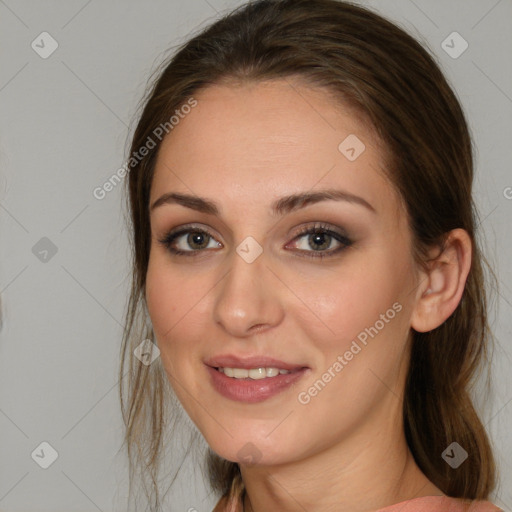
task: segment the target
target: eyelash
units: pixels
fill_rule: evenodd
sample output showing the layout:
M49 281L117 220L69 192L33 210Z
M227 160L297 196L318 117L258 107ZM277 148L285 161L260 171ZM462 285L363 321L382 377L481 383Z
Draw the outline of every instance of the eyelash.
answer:
M338 249L326 251L309 251L299 250L300 253L313 253L303 257L320 258L331 257L351 246L353 242L348 238L340 233L330 229L328 225L321 223L316 223L315 225L306 227L296 234L293 240L299 239L305 235L320 234L326 234L342 244ZM214 237L206 230L192 226L185 226L175 232L171 231L162 238L157 241L173 254L177 256L196 257L201 252L205 250L196 250L184 251L170 247L174 241L182 235L192 233L196 233L203 234L212 238Z

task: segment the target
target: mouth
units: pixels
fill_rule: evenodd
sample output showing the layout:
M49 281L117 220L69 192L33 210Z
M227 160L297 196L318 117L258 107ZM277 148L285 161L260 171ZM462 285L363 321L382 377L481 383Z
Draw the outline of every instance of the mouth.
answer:
M232 356L223 356L205 362L206 368L210 376L210 382L215 390L224 397L234 401L249 403L257 403L268 399L290 388L311 371L310 367L288 363L267 357L263 358L257 357L243 359Z

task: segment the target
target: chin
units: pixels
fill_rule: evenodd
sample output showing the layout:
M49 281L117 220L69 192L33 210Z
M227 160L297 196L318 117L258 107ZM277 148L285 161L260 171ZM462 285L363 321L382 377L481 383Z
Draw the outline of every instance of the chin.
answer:
M243 435L231 437L226 433L222 434L222 438L214 439L205 437L210 447L216 454L225 459L243 465L263 465L267 466L285 463L291 460L290 452L297 455L297 450L293 450L291 446L284 446L279 438L271 439L267 434L255 435L250 435L248 428ZM237 432L243 432L241 429Z

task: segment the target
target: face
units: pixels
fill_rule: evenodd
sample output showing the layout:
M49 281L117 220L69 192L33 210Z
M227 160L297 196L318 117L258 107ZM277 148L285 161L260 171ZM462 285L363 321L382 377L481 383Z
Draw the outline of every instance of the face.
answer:
M297 460L341 443L359 428L375 426L389 413L390 389L399 390L405 375L408 336L417 276L411 249L411 237L405 212L395 191L382 174L383 153L371 131L349 110L336 105L326 92L286 80L246 85L214 85L196 94L196 105L164 139L157 160L150 196L151 212L151 247L147 276L146 299L163 366L182 405L214 451L230 461L275 464ZM300 194L314 194L308 199L296 199Z

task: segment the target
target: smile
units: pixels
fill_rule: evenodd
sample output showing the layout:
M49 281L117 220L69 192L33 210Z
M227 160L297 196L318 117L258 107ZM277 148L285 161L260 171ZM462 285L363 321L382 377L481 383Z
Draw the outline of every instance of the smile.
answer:
M306 375L312 372L310 368L304 367L293 370L279 369L275 367L242 368L220 367L205 366L210 376L210 382L212 386L219 394L228 399L239 402L252 403L258 403L275 396L291 387Z
M287 374L291 372L285 369L281 369L273 367L263 367L247 369L243 368L236 368L224 367L226 368L219 367L217 370L223 373L227 376L233 378L241 379L248 378L256 380L272 377L282 374Z

